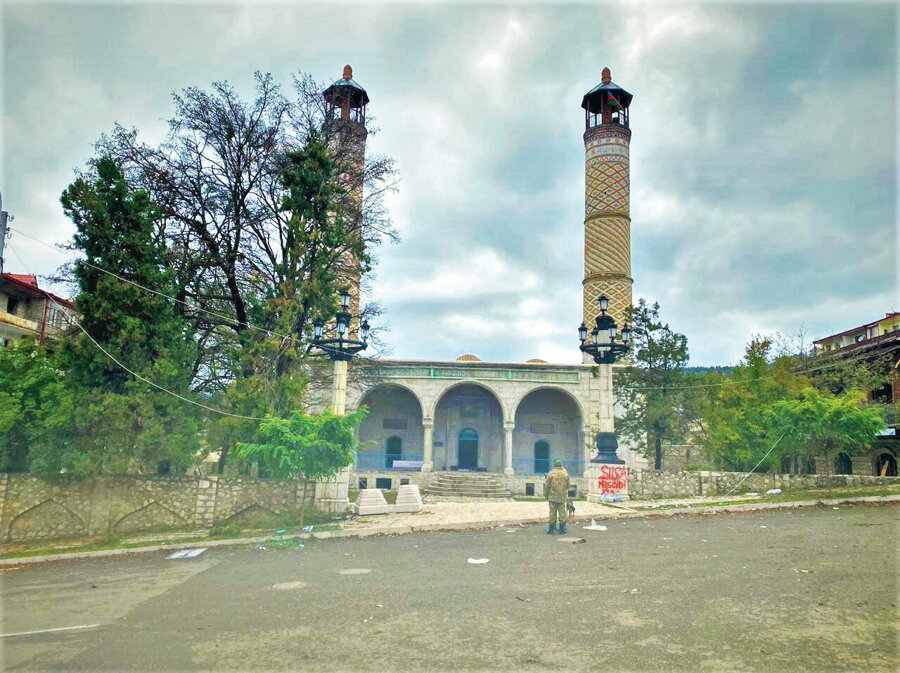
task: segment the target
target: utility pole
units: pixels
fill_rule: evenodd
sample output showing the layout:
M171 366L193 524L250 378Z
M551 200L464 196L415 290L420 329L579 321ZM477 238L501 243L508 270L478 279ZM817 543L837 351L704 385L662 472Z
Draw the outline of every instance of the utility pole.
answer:
M8 232L8 228L7 224L8 218L8 213L2 209L2 194L0 194L0 273L2 273L4 268L4 258L6 239Z

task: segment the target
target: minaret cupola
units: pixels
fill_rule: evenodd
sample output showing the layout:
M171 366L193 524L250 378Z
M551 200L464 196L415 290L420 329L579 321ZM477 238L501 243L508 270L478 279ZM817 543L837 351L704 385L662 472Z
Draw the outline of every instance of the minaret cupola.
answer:
M329 119L339 119L346 122L354 122L365 126L365 118L366 106L369 102L369 98L365 89L353 80L353 73L352 68L349 64L344 66L342 78L330 85L323 93L326 104L326 112Z
M631 94L612 82L610 69L606 66L601 72L601 83L584 95L581 106L585 111L585 131L602 124L619 124L629 128L628 110L632 100Z

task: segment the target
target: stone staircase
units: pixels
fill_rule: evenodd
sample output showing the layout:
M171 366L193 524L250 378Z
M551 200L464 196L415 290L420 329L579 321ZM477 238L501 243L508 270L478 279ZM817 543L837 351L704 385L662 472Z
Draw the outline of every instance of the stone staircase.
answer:
M437 472L432 474L428 485L424 492L431 496L436 496L442 499L465 498L496 498L500 499L513 497L506 486L498 482L491 474L474 472Z

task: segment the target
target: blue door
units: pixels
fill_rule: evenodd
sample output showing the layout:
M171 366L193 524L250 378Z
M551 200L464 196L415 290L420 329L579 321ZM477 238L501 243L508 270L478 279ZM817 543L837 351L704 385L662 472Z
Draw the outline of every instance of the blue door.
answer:
M473 429L465 429L460 432L458 439L458 469L463 470L473 470L477 469L478 461L478 435Z
M550 468L550 447L548 442L544 440L540 440L534 444L534 468L535 474L546 474Z
M398 437L389 437L386 442L386 446L385 465L386 469L392 469L394 460L398 460L401 458L402 448L402 440Z

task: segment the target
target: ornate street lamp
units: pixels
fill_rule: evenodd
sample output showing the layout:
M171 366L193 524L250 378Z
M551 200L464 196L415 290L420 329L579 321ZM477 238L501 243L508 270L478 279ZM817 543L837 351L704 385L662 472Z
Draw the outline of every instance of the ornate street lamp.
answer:
M367 340L370 327L366 319L360 326L360 340L345 337L352 317L348 310L351 296L348 290L342 290L340 294L340 309L335 316L337 338L323 339L325 321L321 318L317 318L314 322L314 337L313 346L327 353L333 361L350 361L354 355L367 348Z
M578 328L579 338L581 342L580 350L590 355L597 364L613 364L617 358L628 351L631 334L631 328L626 324L621 333L621 343L616 342L618 326L613 318L607 314L608 299L604 294L597 299L601 310L601 315L596 318L596 324L590 334L592 339L588 340L588 331L584 323Z
M631 328L626 324L622 330L620 343L616 341L618 327L615 321L607 312L609 301L604 294L597 298L601 313L596 319L596 323L588 338L588 328L582 323L578 330L581 351L591 356L597 365L611 370L611 365L622 355L628 352L631 334ZM590 461L594 463L617 464L624 463L616 454L618 444L615 432L599 432L595 437L597 456ZM612 399L607 399L606 403L610 408L611 415ZM607 371L606 375L611 381L611 371ZM611 396L611 387L607 395ZM602 390L601 395L607 391Z
M340 310L336 313L335 318L337 337L325 339L324 334L325 321L321 318L317 318L314 322L314 338L312 346L324 351L334 363L333 398L333 412L342 416L345 412L347 368L347 363L358 353L366 349L368 345L367 340L370 327L366 319L360 326L360 339L353 339L345 336L349 328L352 316L349 312L351 296L349 290L342 290L340 294Z

